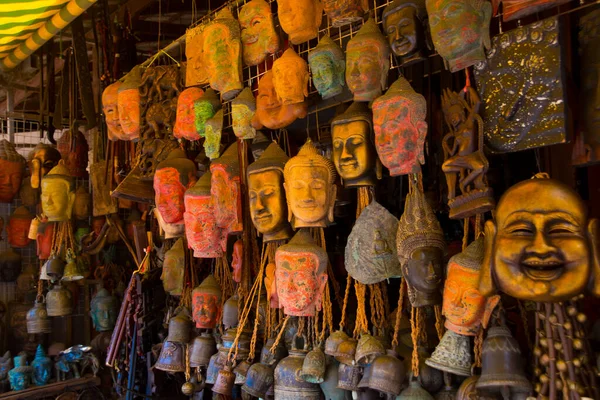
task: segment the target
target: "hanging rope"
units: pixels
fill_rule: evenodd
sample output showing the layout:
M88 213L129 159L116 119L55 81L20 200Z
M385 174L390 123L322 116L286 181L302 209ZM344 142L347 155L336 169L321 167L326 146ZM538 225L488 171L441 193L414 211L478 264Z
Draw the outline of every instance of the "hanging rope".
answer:
M441 340L444 334L444 321L442 313L442 308L440 304L434 306L436 321L435 325L438 338L441 342Z
M417 315L418 309L411 306L411 317L410 321L411 325L411 336L413 348L412 352L411 365L412 372L414 377L419 377L419 368L418 345L418 339L419 335L418 328Z
M402 317L403 303L407 288L405 280L401 277L400 289L400 293L398 301L397 310L394 328L394 333L392 343L392 347L395 348L398 346L398 338Z
M270 350L271 353L274 354L281 340L290 317L286 316L284 320L277 336Z
M357 339L360 335L360 334L368 332L368 325L365 307L366 301L366 286L358 281L354 281L354 285L357 302L357 312L354 331L353 336Z
M343 331L344 327L345 327L346 313L348 300L350 291L351 291L353 278L348 274L347 276L347 280L344 297L342 310L340 322L339 326L339 330Z

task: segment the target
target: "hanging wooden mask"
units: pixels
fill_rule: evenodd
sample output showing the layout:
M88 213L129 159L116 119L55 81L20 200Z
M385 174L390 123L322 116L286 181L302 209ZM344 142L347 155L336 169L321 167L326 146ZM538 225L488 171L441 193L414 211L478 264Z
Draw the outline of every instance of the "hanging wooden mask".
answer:
M425 4L425 0L395 0L385 7L382 15L384 32L386 35L392 52L397 58L400 66L407 66L425 59L428 30L427 21L427 13Z
M66 130L57 142L57 150L61 153L61 157L69 171L70 175L76 178L83 178L87 177L88 156L89 146L85 137L80 131Z
M333 161L345 187L356 187L374 185L376 180L375 173L376 155L372 139L372 119L371 112L366 103L354 102L344 113L334 117L331 123L331 127L333 147Z
M243 50L243 60L245 65L250 66L258 65L265 60L267 55L276 53L279 49L280 44L278 34L276 32L270 5L264 0L251 0L242 7L239 12L238 18L241 29L241 38Z
M333 27L340 27L363 19L364 14L369 11L369 5L368 0L323 0L323 7L326 14L329 18Z
M203 97L204 92L201 88L191 87L181 92L178 98L176 119L173 131L175 137L179 139L197 140L202 136L197 130L197 119L195 109L195 104Z
M204 95L195 101L194 106L196 129L199 137L205 137L206 129L206 122L215 115L217 111L221 109L221 103L217 95L213 89L209 88L204 93Z
M313 84L323 99L328 99L342 93L345 82L345 57L339 45L326 35L321 38L317 46L309 52L308 59L312 75Z
M290 47L285 51L281 57L274 61L272 69L273 73L273 82L275 90L283 105L302 103L308 95L308 83L309 79L308 66L307 62L302 58Z
M164 222L168 224L183 224L184 202L184 197L185 191L196 183L196 164L192 161L186 158L185 152L179 148L171 152L165 161L162 162L158 165L154 179L155 200L156 206Z
M197 328L206 329L214 329L219 321L222 311L222 292L218 283L213 275L209 275L199 286L194 289L192 294L193 310L193 318Z
M278 17L282 28L288 35L289 40L292 44L297 45L317 37L319 28L321 24L323 11L323 6L320 0L277 0L278 10Z
M491 19L492 8L490 2L475 0L462 1L456 0L426 0L426 5L432 39L436 50L443 57L447 67L452 73L463 69L485 60L484 48L490 48L489 28Z
M23 206L20 206L14 211L9 220L7 227L8 242L11 247L20 248L26 247L31 242L28 236L30 227L33 217L27 208Z
M187 62L185 84L186 87L197 86L202 86L208 83L208 76L207 66L204 61L204 39L203 32L206 25L202 24L186 30L186 45L185 49Z
M71 218L75 197L75 181L61 160L58 165L51 170L47 175L42 178L41 187L41 198L42 210L50 222L67 221Z
M507 190L498 202L494 221L487 221L485 227L485 257L482 265L479 289L482 295L491 296L497 289L516 299L540 302L558 302L573 298L587 290L595 296L600 296L600 269L597 244L597 220L589 218L585 204L573 189L556 180L544 178L537 178L520 182Z
M226 237L222 229L217 226L211 195L211 174L208 170L198 181L195 185L186 191L185 196L185 209L184 218L186 235L188 243L188 247L194 250L194 257L199 258L217 258L222 256L225 245Z
M121 81L116 81L105 88L102 94L102 105L106 123L108 130L108 139L112 141L121 140L126 137L125 136L120 124L118 106L118 91L122 83Z
M267 242L275 240L287 239L291 237L291 228L288 221L288 213L283 184L283 172L285 164L289 158L281 148L275 143L271 143L258 160L248 166L247 170L250 211L252 221L258 232L263 234L263 241Z
M205 128L205 139L203 146L205 151L205 155L211 160L218 158L220 154L220 150L221 140L223 125L223 109L217 111L214 116L206 121Z
M336 171L332 162L320 154L310 138L302 147L296 156L289 159L285 165L284 172L284 185L288 207L288 217L294 229L306 227L325 227L333 221L333 210L335 202L337 189L335 185Z
M297 119L306 117L307 113L307 106L306 102L288 105L283 105L276 92L273 82L273 73L270 69L261 78L258 85L257 106L257 110L252 122L252 126L257 129L265 127L269 129L280 129L286 127Z
M363 25L354 37L348 42L346 52L346 68L345 75L348 86L354 95L354 101L360 101L369 102L381 95L382 91L387 86L387 77L389 69L389 46L385 38L380 32L375 20L369 18Z
M512 152L566 142L566 122L564 69L560 43L560 33L558 17L553 17L548 19L495 36L486 62L476 66L475 77L484 106L483 116L484 124L484 134L486 146L493 152Z
M118 97L117 99L119 119L124 136L123 140L137 140L140 136L141 107L140 102L140 95L139 88L142 84L141 71L141 66L136 66L124 77L121 85L118 89Z
M224 7L221 11L217 12L215 19L204 28L203 37L203 57L211 88L221 92L221 98L224 102L232 99L243 89L242 76L242 50L240 26L237 20L235 20L228 7Z
M210 170L212 174L211 181L211 191L215 217L217 225L229 234L240 232L243 230L243 224L241 203L240 170L238 158L238 146L236 142L225 151L222 156L211 163Z
M256 100L250 88L246 87L231 103L231 110L232 128L237 138L242 139L254 139L256 135L256 131L251 123L256 111Z
M421 171L420 165L424 163L424 144L427 133L427 122L425 121L427 109L426 101L424 97L413 90L409 83L403 76L396 80L385 94L374 101L372 106L376 149L382 164L388 168L391 176L405 175L411 173L417 173Z
M390 278L398 278L402 275L396 251L396 238L398 219L377 202L373 201L362 211L350 233L345 250L345 266L349 275L362 284L374 284Z
M6 140L0 140L0 202L5 203L10 203L19 191L21 183L25 170L25 166L26 162L24 157L17 152L14 145Z
M164 291L173 296L181 296L183 291L184 285L185 256L185 252L183 242L183 238L179 238L169 250L165 252L161 275Z
M316 245L308 229L300 229L288 243L279 247L275 254L276 266L275 272L277 292L279 303L286 315L297 316L314 316L316 311L321 309L321 298L327 282L327 254L324 249Z
M31 174L31 187L35 189L39 188L42 177L46 175L50 170L56 166L61 158L61 155L59 151L53 147L39 142L34 149L28 154L27 160Z

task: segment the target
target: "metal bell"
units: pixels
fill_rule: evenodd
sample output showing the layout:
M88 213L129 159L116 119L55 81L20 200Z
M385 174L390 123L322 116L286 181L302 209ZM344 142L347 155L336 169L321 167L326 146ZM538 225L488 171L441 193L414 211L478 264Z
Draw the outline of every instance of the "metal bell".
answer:
M370 364L365 368L363 376L358 385L359 388L367 388L374 389L387 394L396 396L400 394L403 382L406 376L404 365L397 357L395 351L388 350L387 354L379 356Z
M38 296L34 304L34 307L28 311L26 315L27 330L27 334L49 333L51 332L51 321L48 317L46 306L43 296Z
M438 344L431 357L425 361L426 364L439 370L462 376L471 376L472 359L470 341L469 337L447 330L439 344Z
M67 262L64 268L63 273L61 280L66 281L75 281L80 280L85 278L79 269L76 258L69 248L67 256Z
M532 385L526 377L524 372L520 349L518 344L511 334L510 330L506 326L490 327L486 338L483 343L482 356L482 373L475 387L481 391L501 393L506 398L512 398L511 393L529 393L532 389Z
M65 267L65 262L56 255L52 255L50 259L45 263L46 269L46 274L53 280L59 280L63 275Z
M307 382L319 384L323 382L325 374L326 366L326 360L325 355L321 349L317 347L308 353L305 358L303 362L302 368L299 375L301 379Z
M288 354L287 350L283 342L280 341L272 354L271 349L275 342L275 338L268 339L261 352L260 362L268 366L273 367L282 359L286 357Z
M221 361L220 352L211 356L207 369L206 374L206 384L214 384L216 380L219 371L224 365L224 361Z
M190 354L190 366L194 368L195 367L204 367L208 365L210 361L211 356L217 353L216 342L213 336L206 332L204 332L195 338L192 343L189 350Z
M334 357L338 355L338 349L341 343L350 338L345 332L339 330L330 334L325 343L325 348L324 353L330 356L334 356Z
M345 364L350 365L354 364L355 359L355 355L358 341L352 338L348 338L348 339L342 342L338 347L338 351L335 357L338 362Z
M422 388L418 381L413 379L409 384L409 387L402 391L400 395L395 399L398 400L434 400L433 396L426 391L426 390Z
M39 279L49 281L53 279L47 274L47 269L48 261L42 265L42 267L40 271L40 275Z
M213 392L219 394L227 396L232 396L232 392L234 385L235 379L235 375L229 365L225 365L224 368L219 371L214 385L212 389Z
M350 392L337 388L338 381L338 377L339 363L332 358L331 358L328 363L325 373L324 381L320 385L320 387L325 396L325 400L346 400L347 395L351 398Z
M361 379L362 372L361 367L354 365L348 365L340 362L338 369L338 381L337 388L350 391L355 391L359 389L358 385Z
M265 398L267 392L274 382L274 372L272 368L262 363L256 363L251 365L246 374L246 380L241 390L254 397L261 398Z
M185 359L184 344L172 342L166 339L162 346L160 354L157 361L154 366L155 368L163 371L172 373L185 371Z
M239 298L238 294L234 294L224 303L223 308L223 314L222 321L225 329L234 328L238 326L239 320Z
M176 316L170 319L169 323L167 341L170 341L176 343L184 344L190 342L190 332L192 324L187 308L183 307Z
M233 370L235 374L235 385L242 385L245 383L246 379L247 372L248 370L251 365L249 361L248 360L244 360L238 364Z
M464 380L457 391L455 399L458 400L469 400L473 399L482 400L499 400L502 398L494 393L487 393L479 392L476 388L476 384L480 377L476 375L468 378Z
M289 356L280 361L274 371L274 384L275 398L278 400L296 400L300 399L307 400L320 400L321 391L319 385L304 381L299 377L307 352L306 350L298 350L293 346L289 352Z
M434 395L435 400L455 400L457 395L457 391L454 387L450 386L445 386L442 390L435 394L435 397Z
M424 361L431 356L424 348L420 347L418 348L419 358L419 373L418 380L422 387L430 393L434 393L438 392L444 383L444 379L442 371L429 366Z
M46 295L46 306L48 315L53 317L70 315L72 312L72 307L71 292L59 284L53 287Z
M360 338L358 342L356 347L355 358L356 363L364 366L370 364L379 356L386 354L385 348L381 342L370 334L363 333Z

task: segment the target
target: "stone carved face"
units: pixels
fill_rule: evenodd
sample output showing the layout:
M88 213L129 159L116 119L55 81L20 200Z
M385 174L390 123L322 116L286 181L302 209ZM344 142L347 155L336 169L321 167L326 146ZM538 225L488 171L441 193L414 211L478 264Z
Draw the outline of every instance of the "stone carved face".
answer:
M451 72L459 71L485 59L484 46L490 48L489 27L491 16L491 6L489 2L472 0L465 1L451 0L426 0L426 4L432 38L435 48L448 64Z
M302 103L308 95L308 80L309 82L308 66L305 60L298 56L294 49L290 47L284 53L284 54L273 63L273 82L275 90L283 105Z
M114 141L125 137L122 129L120 123L118 105L118 90L122 83L118 81L106 87L102 95L102 104L108 131L108 139Z
M184 138L190 140L198 140L201 136L197 130L196 120L195 103L202 98L204 94L203 90L199 88L188 88L180 93L177 103L177 107L176 120L173 132L176 138Z
M275 240L282 231L288 237L287 207L283 185L283 176L281 172L274 169L248 175L248 185L250 208L250 213L254 224L258 231L265 235L265 240Z
M238 239L234 244L233 248L232 263L233 276L233 280L238 283L240 282L242 277L243 257L243 243L241 239Z
M264 61L267 55L275 53L279 50L279 38L275 30L273 19L270 6L265 0L252 0L244 5L239 12L238 18L241 29L241 37L243 53L243 60L245 65L250 66L257 65Z
M440 291L441 291L443 272L443 252L438 248L428 246L417 249L411 253L411 258L402 267L403 275L412 291L416 292L417 299L418 303L413 303L413 307L440 304L441 300Z
M126 139L123 140L135 140L139 138L140 134L140 95L138 89L128 89L118 92L118 111L120 124Z
M288 36L291 43L297 45L317 37L319 28L321 24L323 10L323 6L320 0L278 0L278 16L281 26Z
M283 105L276 92L273 82L273 73L270 69L259 81L257 101L257 110L252 122L252 126L256 129L260 129L264 127L271 129L278 129L286 127L298 118L304 118L307 113L307 106L305 102L287 105Z
M102 297L101 300L96 298L98 294L92 300L90 306L90 312L95 331L100 332L109 331L114 328L118 315L118 307L116 298L109 295L106 290L106 297Z
M412 63L423 59L422 52L425 46L426 27L424 25L426 17L425 2L422 0L397 0L392 3L384 10L383 21L384 32L387 38L391 49L395 56L400 57L401 65L408 65Z
M161 279L163 283L163 289L171 295L178 296L182 294L184 283L185 254L183 246L183 241L180 237L176 242L171 249L166 252L164 256L163 268L161 274Z
M332 26L337 27L343 26L362 19L364 14L369 10L368 0L323 0L323 7L326 14L330 19Z

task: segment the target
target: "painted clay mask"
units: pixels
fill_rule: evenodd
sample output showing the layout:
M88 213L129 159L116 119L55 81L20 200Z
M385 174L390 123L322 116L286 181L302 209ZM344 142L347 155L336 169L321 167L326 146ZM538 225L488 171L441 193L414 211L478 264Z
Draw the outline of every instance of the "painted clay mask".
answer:
M348 43L346 51L346 70L345 75L348 86L354 95L354 100L369 102L380 96L387 83L387 76L389 68L389 47L387 42L373 19L369 18L363 25L354 37Z
M326 270L327 266L327 252L315 244L308 229L300 229L290 241L289 243L278 248L275 255L276 265L275 273L277 292L280 305L286 315L297 316L314 316L316 311L321 309L321 299L327 280Z
M204 92L201 88L192 87L181 92L178 98L177 105L176 121L173 131L175 137L179 139L198 140L201 136L197 129L196 121L195 104L204 96Z
M188 247L194 250L194 257L199 258L216 258L222 256L225 245L222 240L226 239L221 228L217 227L211 196L211 174L209 170L201 177L195 185L186 191L185 196L185 209L184 218L186 235L188 243Z
M484 254L482 237L473 242L462 252L452 257L448 263L444 287L442 312L446 318L445 327L459 335L476 336L482 324L486 327L493 310L498 303L500 296L493 296L487 299L478 291L479 277Z
M87 220L91 216L91 212L90 208L91 204L91 195L84 186L80 186L75 193L75 199L74 208L73 212L76 219L81 220Z
M490 48L489 26L492 12L490 3L486 1L472 0L463 1L455 0L426 0L426 5L432 38L435 48L444 59L447 67L451 72L455 72L485 60L484 48Z
M275 61L272 68L273 74L273 82L275 90L283 105L302 103L308 95L308 82L309 80L308 65L291 47L284 52L282 56Z
M246 87L231 103L231 108L232 128L237 138L242 139L253 139L256 135L256 131L254 127L252 127L251 123L256 111L256 101L250 88Z
M334 27L339 27L361 20L366 12L368 12L369 8L368 0L323 0L324 11L331 21L331 25Z
M341 49L337 43L333 42L329 36L323 36L320 40L317 46L309 52L308 59L312 75L313 83L319 93L323 99L327 99L339 95L342 91L345 84L345 58Z
M194 289L192 294L193 308L193 319L196 323L196 328L209 329L214 329L216 326L222 311L221 305L222 297L222 293L218 283L213 275L209 275L199 286Z
M26 162L24 157L17 152L13 144L4 139L0 141L0 202L5 203L10 203L19 191L25 170L25 166Z
M66 130L57 142L57 150L61 153L61 157L69 171L70 175L76 178L83 178L87 177L88 156L89 147L85 136L79 131Z
M120 125L125 136L122 140L137 140L140 136L140 97L139 88L141 85L141 68L137 65L125 76L121 85L118 89L118 110Z
M205 155L211 160L213 160L219 157L222 132L223 124L223 111L221 108L213 117L206 121L205 128L205 140L203 146L205 151Z
M233 248L232 261L232 277L235 282L240 283L242 278L243 256L243 241L239 238L234 244Z
M106 289L102 288L96 294L90 301L90 312L95 331L99 332L110 331L114 328L119 312L119 304L117 298L111 295Z
M376 148L382 164L388 168L391 176L395 176L420 172L420 165L424 163L424 144L427 132L427 124L425 120L427 108L425 98L414 91L408 82L404 77L400 77L389 89L386 94L376 99L372 106Z
M425 0L395 0L384 9L382 18L384 31L393 54L399 58L399 65L406 66L424 59L427 25L426 27L427 16Z
M49 221L53 222L70 220L75 199L75 184L74 179L70 176L68 171L61 160L58 165L51 170L41 181L41 187L42 191L41 196L42 209Z
M197 86L208 84L208 77L207 66L204 61L204 38L203 33L205 25L201 24L186 31L186 47L185 49L187 62L186 71L186 87Z
M258 85L257 106L257 110L252 122L252 126L256 129L260 129L264 127L271 129L280 129L286 127L297 119L306 117L307 113L307 106L306 102L288 105L283 105L280 100L275 90L273 82L273 73L270 69L261 78Z
M364 284L374 284L390 278L396 278L401 276L401 272L396 251L396 235L398 220L388 211L374 200L362 211L349 235L345 251L345 265L348 272L354 279Z
M437 219L426 199L424 194L415 182L409 180L410 191L406 198L404 213L400 218L396 237L397 251L403 275L407 282L408 293L411 304L414 308L432 305L437 305L441 303L441 292L443 272L443 262L446 249L443 232Z
M323 11L323 6L320 0L277 0L278 8L278 17L282 28L288 35L290 42L295 45L300 44L317 37L319 28L321 24Z
M236 142L227 149L222 156L211 163L210 170L212 174L211 181L211 191L215 218L217 225L229 234L234 233L241 232L243 228L241 202L240 173L238 157L238 146Z
M184 202L184 197L185 191L196 183L196 165L191 160L187 159L183 150L177 149L171 152L165 161L161 162L157 167L154 179L155 201L158 210L164 222L168 224L183 224Z
M206 64L206 70L209 76L209 81L211 88L220 92L222 100L227 101L232 99L243 89L242 78L242 49L240 27L238 22L233 17L229 8L226 7L217 13L215 19L204 28L203 36L204 40L203 47L203 59Z
M291 158L285 165L284 172L284 185L288 207L288 219L292 224L292 228L313 227L326 227L328 223L333 222L333 211L336 195L336 188L335 184L336 172L332 162L319 154L310 138L302 147L296 156Z
M20 206L14 211L10 218L7 226L8 242L11 247L20 248L26 247L31 242L28 236L30 227L33 217L27 208L23 206Z
M485 107L483 114L485 146L493 152L511 152L566 142L566 85L563 79L564 73L563 58L560 45L561 33L559 27L558 17L554 17L495 36L486 62L477 65L473 72Z
M179 296L182 294L184 286L184 277L185 255L184 247L182 238L179 238L169 250L165 252L163 265L161 275L161 279L163 283L163 287L166 292L173 296Z
M333 162L343 181L345 187L353 187L375 185L375 169L376 157L372 141L371 112L365 103L354 102L344 113L335 117L332 121L331 125L333 148Z
M283 182L283 172L285 164L289 158L281 148L275 143L271 143L258 160L248 166L247 172L248 176L248 186L250 210L252 221L258 232L262 233L264 242L291 238L291 228L289 224Z
M199 137L205 137L206 126L206 122L215 115L218 110L221 109L221 103L213 89L208 88L202 97L195 101L194 106L196 129L198 133Z
M108 130L108 139L112 141L120 140L126 137L124 134L120 124L118 106L118 91L121 85L121 81L117 81L106 87L103 92L102 97L102 103L103 111Z
M245 65L250 66L254 66L263 62L267 55L276 53L279 49L279 38L276 32L270 6L265 0L251 0L242 7L239 13L238 18L241 29L241 37L243 52L243 60Z
M41 143L39 143L28 155L27 159L31 175L31 187L35 189L39 188L41 180L50 170L56 166L61 158L60 152L51 146Z
M480 292L485 296L490 296L497 289L517 299L539 302L555 302L564 301L585 292L586 288L596 296L600 295L600 269L597 245L597 221L589 218L585 205L579 196L569 187L552 179L538 178L521 182L508 189L501 198L496 208L495 221L487 221L485 227L485 254L479 286Z

